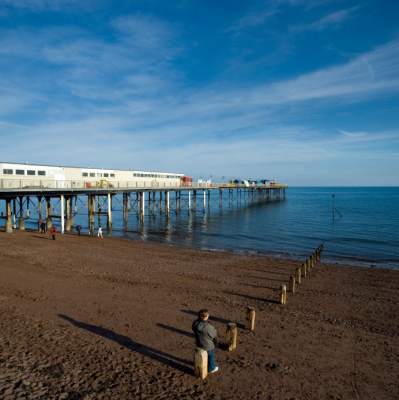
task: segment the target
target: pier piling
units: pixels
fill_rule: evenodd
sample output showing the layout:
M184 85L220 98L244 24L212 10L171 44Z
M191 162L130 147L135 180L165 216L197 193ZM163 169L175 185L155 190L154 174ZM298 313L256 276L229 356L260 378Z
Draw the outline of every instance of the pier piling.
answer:
M256 314L255 309L254 307L247 307L246 314L247 325L247 329L253 332L255 328L255 318Z
M287 302L287 292L286 285L281 285L280 292L280 303L281 305L285 305Z

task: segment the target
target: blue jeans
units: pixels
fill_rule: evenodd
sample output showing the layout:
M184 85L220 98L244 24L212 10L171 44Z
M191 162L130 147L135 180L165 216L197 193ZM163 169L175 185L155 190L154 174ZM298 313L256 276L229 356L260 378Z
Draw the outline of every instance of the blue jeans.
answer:
M215 350L209 350L211 351L207 351L208 355L208 372L211 372L215 367Z

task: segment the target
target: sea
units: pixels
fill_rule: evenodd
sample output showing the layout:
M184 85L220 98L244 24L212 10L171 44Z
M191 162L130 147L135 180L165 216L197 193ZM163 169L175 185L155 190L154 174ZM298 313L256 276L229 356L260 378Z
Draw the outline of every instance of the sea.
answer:
M218 190L211 195L210 207L203 208L202 197L198 197L196 210L189 212L187 208L187 199L183 198L180 212L176 213L172 208L169 218L157 208L146 205L146 214L142 222L132 206L127 227L122 220L122 196L115 196L113 204L113 224L112 235L134 240L152 241L215 251L228 251L243 254L264 254L276 257L303 260L320 244L324 244L323 260L338 264L347 264L370 267L399 269L399 187L288 187L285 200L272 202L252 202L241 197L241 201L235 198L230 202L226 196L220 208ZM86 201L83 197L76 203L74 223L82 225L83 231L87 230L88 221ZM37 226L34 203L32 198L30 218L26 220L26 227L34 228ZM106 228L106 216L95 222ZM174 201L171 196L170 202L172 206Z

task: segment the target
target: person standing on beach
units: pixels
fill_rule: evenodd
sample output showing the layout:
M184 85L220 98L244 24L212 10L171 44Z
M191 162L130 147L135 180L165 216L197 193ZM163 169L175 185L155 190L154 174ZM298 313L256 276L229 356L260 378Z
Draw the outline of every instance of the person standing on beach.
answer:
M97 237L103 239L102 227L100 226L99 225Z
M204 350L208 352L208 373L214 373L218 371L219 367L215 365L215 343L217 339L217 331L215 327L209 322L209 313L207 309L201 309L198 314L198 319L193 322L192 327L193 333L194 331L197 346Z
M81 225L77 225L76 228L78 235L79 236L81 236L81 229L82 229Z
M50 233L52 240L56 240L56 236L57 230L55 226L53 225L50 229L49 233Z
M45 234L46 232L46 224L45 222L41 222L40 227L40 233Z

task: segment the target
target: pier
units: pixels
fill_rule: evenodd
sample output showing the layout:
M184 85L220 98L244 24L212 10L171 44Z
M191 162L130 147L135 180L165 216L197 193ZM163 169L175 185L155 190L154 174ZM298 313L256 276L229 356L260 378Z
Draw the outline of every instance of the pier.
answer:
M228 183L201 183L184 186L170 186L156 182L151 185L140 185L129 182L115 182L111 184L103 182L95 187L89 187L85 181L59 181L31 186L27 185L22 181L15 180L14 185L7 181L7 186L0 180L0 200L5 202L5 212L0 216L5 222L5 229L6 233L12 233L14 229L25 230L25 221L30 218L32 209L36 210L38 228L45 221L47 229L51 228L55 220L59 221L61 234L72 231L74 224L74 217L79 207L87 207L88 229L90 233L94 232L96 216L99 222L101 217L105 217L108 231L112 231L114 203L120 202L123 216L123 224L127 227L129 216L134 213L143 221L146 213L159 213L167 216L171 213L192 212L206 212L211 206L212 201L221 209L227 201L228 206L247 207L251 205L285 200L287 185L275 183L267 185L239 185Z

